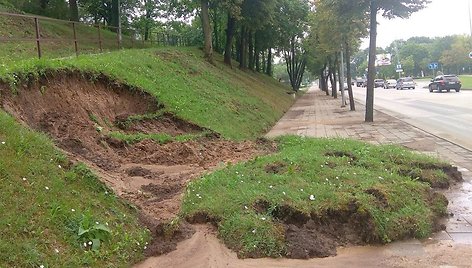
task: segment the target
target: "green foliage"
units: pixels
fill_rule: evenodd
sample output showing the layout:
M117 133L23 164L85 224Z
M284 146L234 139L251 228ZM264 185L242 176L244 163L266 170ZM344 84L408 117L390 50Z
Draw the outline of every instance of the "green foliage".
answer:
M403 174L402 170L436 165L438 169L427 176L432 184L435 179L441 179L445 176L440 170L445 164L435 159L394 146L376 146L355 141L335 139L317 139L289 136L277 139L279 151L272 155L258 157L245 163L230 165L223 169L204 176L200 180L191 182L187 188L182 207L182 217L189 217L203 213L211 219L217 219L219 235L227 244L243 256L265 255L274 257L284 255L285 248L284 233L274 211L282 206L289 207L304 215L317 215L314 217L328 217L334 212L347 212L352 204L356 204L357 209L354 213L365 220L366 232L370 241L385 243L411 236L422 238L430 234L432 230L433 222L446 211L447 202L441 194L432 195L429 182L421 182L415 178ZM266 206L257 206L262 202Z

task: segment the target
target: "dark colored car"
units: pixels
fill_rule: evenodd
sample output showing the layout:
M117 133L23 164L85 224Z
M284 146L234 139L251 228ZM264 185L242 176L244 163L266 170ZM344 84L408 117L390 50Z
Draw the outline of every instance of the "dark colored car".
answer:
M413 79L414 78L409 77L406 77L398 79L396 87L397 90L410 89L415 89L416 84L415 83Z
M385 81L382 79L375 79L374 82L374 88L381 87L383 88L385 84Z
M454 90L457 92L459 92L461 88L461 82L457 76L455 75L440 75L433 79L429 85L429 91L432 92L437 89L440 93L444 90L445 90L450 93L450 90Z

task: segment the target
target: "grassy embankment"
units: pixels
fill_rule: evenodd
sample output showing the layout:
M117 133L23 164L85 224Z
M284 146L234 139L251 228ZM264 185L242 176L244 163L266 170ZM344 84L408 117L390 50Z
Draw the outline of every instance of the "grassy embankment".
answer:
M322 214L326 211L341 209L349 202L356 202L359 212L369 216L373 224L371 239L386 242L408 235L423 237L431 231L433 218L446 210L442 198L431 198L428 184L417 180L445 180L445 175L441 171L424 169L426 164L438 161L391 147L377 147L349 141L307 139L287 137L278 140L280 151L275 154L259 158L209 174L190 185L184 203L182 218L202 211L218 220L220 235L228 245L245 255L255 254L274 256L283 255L286 247L281 226L273 212L281 205L287 205L305 214ZM135 211L113 195L82 165L70 167L64 157L53 146L48 137L25 129L0 109L0 189L2 189L0 203L1 226L0 247L0 266L34 267L79 266L126 266L142 257L143 244L150 238L145 229L139 226ZM270 78L224 67L219 57L215 67L202 61L200 50L190 49L158 49L123 51L97 56L82 56L76 59L12 61L0 69L0 78L15 89L17 83L49 73L55 75L67 74L67 70L77 70L97 75L101 73L150 93L171 112L182 118L221 134L224 138L241 140L259 137L286 111L292 102L286 91ZM265 200L270 206L263 211L252 209L256 200ZM92 249L88 242L94 239L100 240L100 248ZM30 50L17 57L34 56L34 50ZM143 137L121 136L129 142ZM157 140L165 142L166 137L155 136ZM405 177L405 169L412 171Z
M0 15L0 37L11 39L10 41L0 43L0 62L3 64L14 61L29 58L36 58L38 56L35 38L35 31L34 20L30 18ZM41 42L42 58L53 58L75 56L73 27L71 23L67 23L56 20L49 20L46 18L40 18L39 22L42 41ZM100 52L98 29L94 27L87 26L83 24L76 24L76 32L79 54L96 53ZM101 29L100 33L102 41L102 47L103 51L115 50L118 46L116 33L105 29ZM137 47L144 45L140 42L136 42L132 43L130 38L124 34L122 47ZM0 2L0 12L17 13L21 13L12 7ZM22 39L32 39L30 40L20 40Z
M125 266L141 258L144 247L149 238L147 231L139 225L135 211L115 196L83 165L69 166L64 156L55 149L50 139L45 136L26 129L0 109L0 187L1 191L0 206L0 249L0 266L35 267L42 265L52 267L61 266L76 267L81 266L106 267ZM76 59L48 60L29 60L7 64L0 72L0 77L4 82L1 90L20 90L17 84L46 73L50 75L67 75L67 71L77 70L98 75L102 73L134 87L142 89L150 93L171 112L183 118L220 133L226 138L237 139L255 138L266 131L289 107L293 100L277 82L268 77L225 67L220 57L215 67L201 60L201 51L192 48L178 50L170 49L131 50L110 53L97 56L82 56ZM92 249L88 243L94 239L100 240L100 248ZM130 140L143 137L123 137Z

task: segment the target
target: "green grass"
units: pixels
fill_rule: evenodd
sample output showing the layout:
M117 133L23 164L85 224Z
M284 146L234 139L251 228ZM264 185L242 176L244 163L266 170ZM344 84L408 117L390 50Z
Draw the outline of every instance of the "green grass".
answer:
M0 267L38 267L42 264L46 267L125 267L142 259L144 246L149 239L149 232L138 223L136 210L117 197L83 164L70 166L65 156L57 151L50 140L46 136L26 129L15 122L13 118L0 110L0 182L1 195L0 202ZM88 242L95 240L94 246L101 245L98 249L92 250ZM78 235L81 228L88 231Z
M447 201L440 195L432 195L429 181L443 181L448 179L440 169L444 164L435 159L394 146L375 146L355 141L332 139L315 139L289 136L278 139L280 151L272 155L264 156L211 173L189 185L183 202L181 217L191 218L201 213L218 222L219 235L227 245L234 249L242 256L262 255L275 257L284 255L286 247L283 228L279 220L275 218L274 211L283 206L288 206L308 217L312 215L326 216L328 211L337 211L346 212L354 202L357 206L356 214L368 217L365 227L372 226L368 231L370 241L384 243L412 236L420 238L426 237L431 233L433 220L446 213ZM421 170L434 164L438 166L438 170L433 170L423 177L401 175L412 169ZM261 201L268 204L266 210L257 212L254 208L254 204ZM376 198L372 192L376 192L381 198Z
M183 119L222 134L226 138L241 140L255 138L271 128L274 124L292 104L294 100L287 94L290 90L268 76L251 72L244 72L237 69L231 69L222 64L222 56L217 56L216 65L209 64L202 60L201 51L195 48L160 48L156 49L126 50L99 55L85 55L78 58L54 60L29 60L7 65L0 69L0 79L14 86L22 80L27 80L29 76L37 77L52 70L78 70L98 75L102 73L136 88L140 88L150 93L171 112Z
M205 132L193 134L185 134L176 136L172 136L168 134L164 133L155 133L147 134L143 133L127 134L120 132L112 132L107 135L115 139L121 140L129 144L133 144L139 142L143 140L152 140L161 144L163 144L175 141L182 142L199 139L209 134L209 132Z
M472 75L461 75L459 77L462 83L462 87L461 90L472 90Z
M30 58L37 58L38 56L35 38L35 28L33 18L17 17L0 15L0 37L12 39L13 40L0 43L0 62L5 63ZM73 29L71 23L54 20L49 20L44 17L40 17L39 21L41 37L42 37L41 46L42 58L54 58L75 56L74 39ZM82 24L76 24L76 32L79 54L99 53L100 51L98 32L97 28ZM105 52L118 49L117 34L106 29L101 29L102 49ZM130 37L125 34L122 41L122 47L128 48L133 47L143 47L142 42L132 42ZM11 12L11 8L0 4L0 12L3 11ZM33 39L31 40L18 40L20 39Z

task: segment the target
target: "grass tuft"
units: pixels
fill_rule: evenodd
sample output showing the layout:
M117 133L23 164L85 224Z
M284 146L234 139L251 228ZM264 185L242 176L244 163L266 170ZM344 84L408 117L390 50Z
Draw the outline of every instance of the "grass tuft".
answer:
M244 257L261 256L284 256L286 248L282 223L286 221L298 221L301 225L306 218L332 218L335 214L342 218L356 217L364 220L360 224L363 228L365 242L380 242L385 243L408 237L424 238L432 232L436 218L445 214L447 202L441 194L433 194L430 186L436 180L445 176L441 169L446 165L435 159L394 146L375 146L356 141L336 139L317 139L290 136L278 138L280 152L234 165L207 175L189 185L184 198L181 217L191 218L205 212L208 218L218 219L219 233L224 242ZM409 168L417 169L426 166L430 168L436 166L437 170L424 177L431 180L423 182L399 172Z

